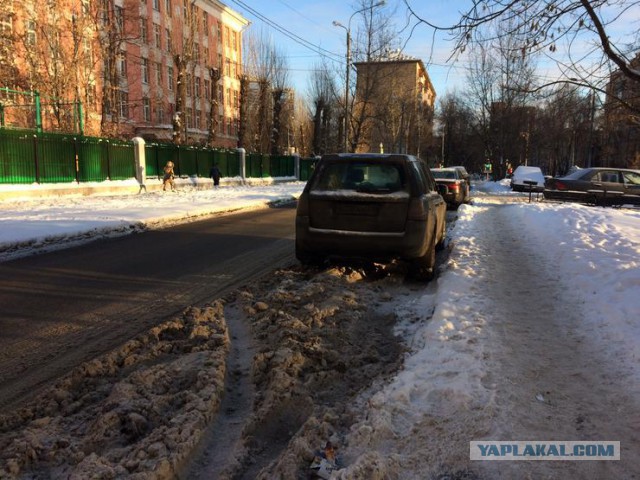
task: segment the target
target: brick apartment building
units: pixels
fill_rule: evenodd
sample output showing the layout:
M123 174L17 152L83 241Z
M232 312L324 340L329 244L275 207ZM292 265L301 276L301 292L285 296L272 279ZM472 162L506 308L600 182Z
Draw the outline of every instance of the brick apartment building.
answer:
M77 99L81 100L85 134L125 137L140 136L149 140L172 141L175 120L186 127L177 141L231 148L237 146L240 76L242 72L242 33L249 23L241 15L217 0L105 0L98 2L87 0L62 0L37 2L32 0L0 0L0 86L20 91L37 91L43 95L43 109L53 130L67 118L78 113L70 104ZM5 113L19 119L20 110L10 108L26 101L21 96L4 94Z
M393 152L419 155L424 152L431 139L434 107L436 93L422 60L401 57L392 59L354 63L357 70L356 97L354 112L356 135L352 135L354 152Z
M606 89L607 93L604 108L605 113L604 132L603 158L605 166L635 168L640 168L640 84L628 78L620 71L616 71L611 76ZM640 53L630 62L630 66L636 70L640 68Z

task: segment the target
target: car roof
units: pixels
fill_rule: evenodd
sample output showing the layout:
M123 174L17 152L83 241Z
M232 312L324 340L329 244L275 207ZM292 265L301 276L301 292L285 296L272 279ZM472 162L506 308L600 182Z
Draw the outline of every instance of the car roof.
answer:
M413 160L417 160L417 158L411 155L405 154L392 154L370 153L335 153L333 154L326 154L321 157L323 159L342 159L346 160L355 159L374 159L385 160L390 159Z
M585 172L586 171L611 171L609 170L626 171L631 172L640 173L640 170L623 167L590 167L588 168L584 168L579 171L581 171Z

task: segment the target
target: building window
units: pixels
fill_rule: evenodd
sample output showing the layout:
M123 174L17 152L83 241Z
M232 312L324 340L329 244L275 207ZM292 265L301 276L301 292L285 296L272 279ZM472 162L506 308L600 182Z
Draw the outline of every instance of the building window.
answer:
M201 63L200 62L200 47L198 43L195 43L194 46L194 62L197 64Z
M143 17L140 20L140 37L142 42L146 44L148 41L147 19L147 18Z
M196 110L195 113L195 127L196 129L200 129L201 127L201 112L200 110Z
M149 83L149 68L148 59L146 58L142 58L141 61L141 71L142 83L147 84Z
M124 11L123 7L119 6L115 6L114 14L115 16L115 22L120 33L124 31Z
M238 108L239 106L239 92L236 90L234 90L233 95L233 104L234 108Z
M232 31L232 47L235 52L237 49L237 33L236 31Z
M218 85L218 95L219 105L224 105L224 89L222 85Z
M186 116L187 124L187 128L193 128L193 112L192 108L188 107L186 110Z
M218 56L218 63L217 65L219 70L223 71L223 59L222 54L219 53Z
M210 100L210 96L211 82L209 79L204 79L204 96L206 100Z
M26 41L27 45L32 46L34 46L36 42L36 25L35 21L31 20L29 20L26 24L25 31L26 29Z
M207 66L209 63L209 59L210 57L209 52L209 48L207 47L203 47L203 50L204 62Z
M166 50L171 53L172 45L171 31L167 28L165 32L166 34Z
M161 26L158 24L154 24L154 39L155 45L157 48L161 48Z
M160 11L160 0L153 0L153 9L157 11Z
M170 16L171 16L171 0L165 0L165 13Z
M204 36L208 36L208 31L209 27L208 16L207 12L203 11L203 22L202 24Z
M222 44L222 26L220 22L217 22L217 38L218 44Z
M172 66L168 66L167 71L167 76L168 84L167 86L169 91L173 91L174 87L173 88L174 79L173 68Z
M151 111L150 102L149 98L144 97L146 98L143 98L143 115L144 121L149 122L151 121Z
M156 73L156 84L159 88L160 87L162 86L162 63L158 62L155 63Z
M230 107L231 107L231 89L229 88L227 88L226 93L227 106Z
M184 0L183 3L183 15L186 20L188 13L188 0Z
M125 52L121 52L118 58L118 65L120 76L125 77L126 77L127 73L127 63L126 54Z
M231 40L229 27L225 26L225 34L226 44L227 48L230 48L231 44L230 42Z
M193 88L193 80L191 74L187 74L186 77L186 92L187 96L191 97L192 96Z
M118 97L118 109L120 117L126 119L129 117L128 93L129 92L120 91Z
M161 124L165 122L164 115L164 111L161 105L156 104L154 107L154 117L155 121L157 124Z
M225 74L226 76L230 76L231 74L231 63L229 58L228 57L225 61Z

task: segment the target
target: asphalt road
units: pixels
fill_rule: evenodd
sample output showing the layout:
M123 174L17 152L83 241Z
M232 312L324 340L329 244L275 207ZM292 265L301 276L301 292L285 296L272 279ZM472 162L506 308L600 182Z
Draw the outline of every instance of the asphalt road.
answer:
M82 246L0 264L0 407L12 408L36 394L39 387L47 385L79 364L107 351L189 306L205 304L283 264L294 262L294 204L221 216L165 229L95 242Z

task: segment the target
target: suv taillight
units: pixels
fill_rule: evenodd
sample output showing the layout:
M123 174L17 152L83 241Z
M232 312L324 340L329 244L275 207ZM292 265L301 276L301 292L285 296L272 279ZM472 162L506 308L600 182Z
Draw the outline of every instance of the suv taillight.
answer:
M422 220L426 219L428 213L421 198L412 198L409 204L408 213L408 220Z

